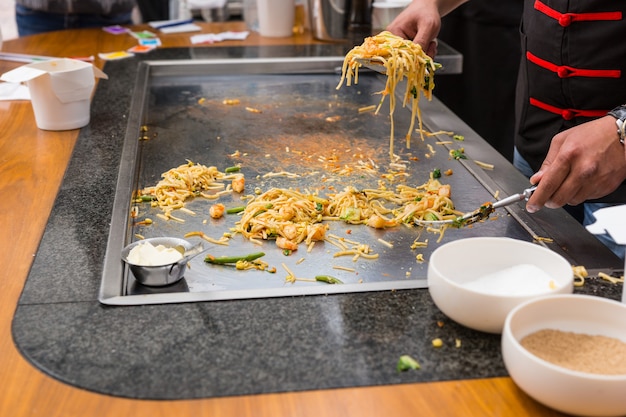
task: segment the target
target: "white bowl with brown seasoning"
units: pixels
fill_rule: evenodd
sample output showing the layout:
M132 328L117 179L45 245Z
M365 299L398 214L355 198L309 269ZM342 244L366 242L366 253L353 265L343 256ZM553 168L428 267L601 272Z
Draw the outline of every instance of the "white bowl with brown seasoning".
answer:
M590 416L626 416L626 304L595 296L570 294L538 298L523 303L512 310L506 319L502 335L502 351L504 363L509 374L515 383L532 398L549 407L568 414Z

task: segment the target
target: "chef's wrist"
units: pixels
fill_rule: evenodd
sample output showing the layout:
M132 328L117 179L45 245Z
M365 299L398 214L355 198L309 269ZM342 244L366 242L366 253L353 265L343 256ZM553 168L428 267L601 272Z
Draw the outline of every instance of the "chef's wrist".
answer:
M621 144L624 145L626 141L626 103L625 105L621 105L608 112L608 116L609 115L615 118L615 122L617 129L617 133Z

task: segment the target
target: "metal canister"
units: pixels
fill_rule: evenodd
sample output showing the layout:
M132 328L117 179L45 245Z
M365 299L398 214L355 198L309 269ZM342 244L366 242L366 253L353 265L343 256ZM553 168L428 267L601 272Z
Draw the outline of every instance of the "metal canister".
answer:
M371 35L371 0L309 0L309 12L311 29L313 36L317 39L327 41L344 41L354 38Z

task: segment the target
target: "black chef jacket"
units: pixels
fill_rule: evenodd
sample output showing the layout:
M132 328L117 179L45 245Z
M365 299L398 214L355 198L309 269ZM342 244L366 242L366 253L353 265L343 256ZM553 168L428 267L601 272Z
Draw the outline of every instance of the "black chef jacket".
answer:
M521 27L522 60L520 66L516 99L516 130L515 145L534 170L538 170L549 148L552 137L561 131L602 116L615 107L626 103L626 1L592 0L582 1L560 0L526 0ZM626 184L622 184L619 190L600 200L610 202L626 202Z

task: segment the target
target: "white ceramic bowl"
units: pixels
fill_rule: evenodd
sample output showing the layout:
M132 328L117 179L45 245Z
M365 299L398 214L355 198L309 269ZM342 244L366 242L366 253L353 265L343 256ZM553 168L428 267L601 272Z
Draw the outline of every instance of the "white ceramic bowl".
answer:
M530 396L547 406L565 413L590 416L626 416L626 375L602 375L575 371L544 361L527 350L519 343L524 337L539 330L548 329L611 337L626 342L626 304L594 296L582 295L561 295L530 300L516 307L506 319L502 337L502 350L504 363L511 377L518 386Z
M573 274L571 266L567 260L558 254L537 244L505 237L478 237L458 240L439 246L430 257L427 276L429 292L434 302L441 311L453 320L469 328L491 333L501 333L507 315L514 307L527 300L540 296L573 292ZM476 288L468 287L480 279L498 276L498 285ZM517 276L523 266L526 269L534 268L527 281ZM539 286L537 280L539 276L550 279L549 284ZM516 273L510 277L503 272L508 269Z

